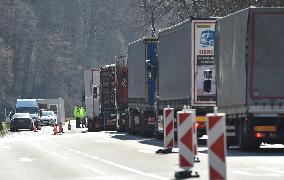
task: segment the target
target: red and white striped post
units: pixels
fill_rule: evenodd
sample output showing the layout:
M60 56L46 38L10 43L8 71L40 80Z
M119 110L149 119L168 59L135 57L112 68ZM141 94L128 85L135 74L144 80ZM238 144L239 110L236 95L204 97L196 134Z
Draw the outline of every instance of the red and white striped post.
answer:
M174 147L174 110L175 109L167 107L169 108L164 108L163 112L164 120L164 148L169 149L175 148Z
M195 162L200 162L199 158L197 156L198 151L197 150L198 146L197 135L196 118L196 110L194 109L190 109L190 106L188 106L188 110L193 112L192 116L193 120L193 140L194 156L194 162L197 163Z
M207 125L208 143L207 141L208 147L209 169L209 179L212 180L224 180L227 178L226 175L226 157L227 153L226 148L226 133L225 118L225 114L223 113L217 113L217 107L214 108L214 113L207 114Z
M194 161L193 132L193 120L194 112L189 110L184 107L183 111L179 111L177 114L178 134L179 157L179 164L181 168L185 170L185 171L180 172L176 172L175 175L176 178L184 178L195 177L199 177L199 176L196 171L196 175L192 175L192 170L191 170L194 166Z

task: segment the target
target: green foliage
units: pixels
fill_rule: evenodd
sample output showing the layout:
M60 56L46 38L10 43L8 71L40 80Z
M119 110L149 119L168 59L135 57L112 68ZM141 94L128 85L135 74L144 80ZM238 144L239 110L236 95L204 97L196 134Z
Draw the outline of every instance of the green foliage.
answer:
M83 70L114 62L114 56L124 54L127 48L127 44L134 35L134 17L128 11L130 5L130 1L124 0L99 1L87 0L2 0L0 3L0 85L0 112L3 112L4 107L13 107L17 97L32 98L64 98L68 117L72 110L67 107L74 107L75 104L81 104L81 93L83 90Z
M135 13L138 26L137 29L141 36L149 35L151 34L152 14L152 10L154 18L156 29L161 29L178 23L188 18L193 17L222 17L242 9L246 8L250 6L265 7L279 7L284 6L284 0L133 0L133 3L137 4Z

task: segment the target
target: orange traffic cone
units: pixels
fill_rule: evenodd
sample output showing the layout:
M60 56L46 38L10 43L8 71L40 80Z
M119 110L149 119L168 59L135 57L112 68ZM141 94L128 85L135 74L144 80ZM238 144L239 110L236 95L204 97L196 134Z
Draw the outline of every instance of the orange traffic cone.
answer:
M57 130L57 124L54 124L54 126L53 133L54 131L53 135L57 135L58 131Z
M59 126L59 133L64 133L63 130L62 123L60 123Z

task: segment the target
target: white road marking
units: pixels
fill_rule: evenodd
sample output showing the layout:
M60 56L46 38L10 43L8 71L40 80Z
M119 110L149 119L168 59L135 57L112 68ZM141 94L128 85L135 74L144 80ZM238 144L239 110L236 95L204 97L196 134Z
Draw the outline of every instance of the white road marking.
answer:
M264 173L258 174L260 173L254 173L242 171L233 171L234 173L243 175L247 176L256 177L260 177L258 176L265 177L263 176L268 177L281 177L281 176L280 174L270 173Z
M24 158L20 158L19 161L22 162L30 162L35 160L27 157L22 157Z
M129 167L119 164L106 160L102 159L100 161L113 166L129 171L134 173L148 177L149 177L162 180L168 180L168 179L163 177L148 173L143 172Z
M252 176L253 174L248 172L242 171L234 171L234 173L240 174L248 176Z
M90 156L89 154L85 153L82 155L87 157Z
M96 143L112 143L117 141L111 140L96 140Z
M273 168L261 167L255 167L259 169L268 171L276 173L284 174L284 171L280 170L272 169Z
M99 158L95 156L91 156L91 158L96 160L99 159Z
M33 145L34 147L40 150L49 154L53 156L56 156L64 159L68 159L68 158L62 155L60 155L54 152L49 151L37 145Z
M88 169L92 171L101 175L106 176L107 174L99 170L93 168L87 165L83 164L79 164L81 163L77 164L80 165L80 166Z
M74 150L76 151L73 151L79 154L82 154L82 152L78 151Z
M12 147L8 146L3 146L0 148L5 149L10 149Z
M144 149L140 149L140 150L137 151L139 152L149 154L155 154L155 150L151 151L151 150Z

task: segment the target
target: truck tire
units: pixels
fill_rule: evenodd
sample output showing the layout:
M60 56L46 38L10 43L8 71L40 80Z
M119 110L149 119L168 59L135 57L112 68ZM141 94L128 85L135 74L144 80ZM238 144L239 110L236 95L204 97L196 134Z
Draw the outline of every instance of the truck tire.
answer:
M142 114L140 111L139 118L139 136L144 137L144 120L145 122L144 117L144 111Z
M135 115L134 117L134 112L131 108L130 110L130 111L129 124L130 122L129 134L134 134L134 122L135 124L134 119Z
M244 119L239 120L238 133L239 149L242 151L253 151L258 150L260 146L260 142L258 142L256 138L252 135L250 135L250 133L245 134L245 129L247 125L247 123L244 123Z

